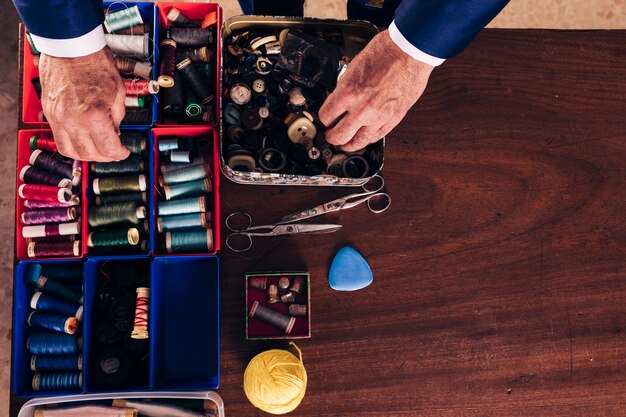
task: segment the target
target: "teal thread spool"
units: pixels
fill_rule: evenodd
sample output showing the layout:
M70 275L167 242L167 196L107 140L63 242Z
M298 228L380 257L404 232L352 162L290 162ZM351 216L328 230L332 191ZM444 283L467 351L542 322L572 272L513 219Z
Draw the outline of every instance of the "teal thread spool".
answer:
M210 225L211 215L210 211L205 213L197 213L178 215L159 217L157 219L157 229L159 233L186 229L199 228L207 229Z
M209 179L205 177L205 179L181 183L163 186L164 195L166 200L170 200L178 198L205 194L212 192L212 186Z
M82 384L82 375L79 371L78 373L37 373L33 376L32 385L32 389L35 391L60 390L77 390L81 388Z
M192 166L185 168L179 169L174 171L168 172L159 177L159 183L161 186L168 185L190 181L198 180L206 178L210 172L210 167L206 164L201 165Z
M194 160L190 163L173 163L161 164L160 169L161 174L163 174L174 171L184 168L188 168L194 166L205 165L205 159L201 156L192 159Z
M137 5L135 6L106 14L104 24L107 32L112 33L138 25L144 24Z
M212 229L204 229L179 232L165 232L165 248L168 253L197 252L213 251L213 238Z
M124 160L116 162L102 163L97 162L91 164L91 172L99 176L105 176L127 174L139 174L145 170L145 162L140 158L135 157L131 155L130 157Z
M95 202L97 206L104 205L114 203L122 202L126 202L130 201L140 203L147 203L147 192L132 192L130 193L108 194L95 197Z
M179 150L175 151L171 151L169 155L170 161L173 163L179 163L190 164L192 159L191 152L186 150Z
M88 237L88 246L94 248L108 248L129 245L135 246L139 244L140 238L139 230L136 228L131 228L127 229L117 229L97 231L91 232Z
M29 264L25 272L25 282L28 284L34 285L43 292L49 294L77 303L82 304L83 300L82 292L41 275L42 268L40 264Z
M82 355L79 354L70 356L60 355L59 356L37 355L31 357L30 367L33 372L37 372L71 371L81 371L83 366Z
M159 203L157 210L158 216L163 216L195 213L206 212L206 199L204 195L199 197L195 197L177 200L168 201Z
M159 152L165 152L169 151L178 150L180 146L179 139L177 138L165 138L159 140L158 145Z
M138 224L147 217L147 212L146 207L139 205L139 206L134 202L121 202L105 205L97 206L92 206L89 210L88 220L91 227L100 227L109 225L130 224L134 225Z
M94 178L92 186L93 192L97 195L112 193L146 191L147 186L146 175L141 174L137 175L114 177L110 177Z
M74 355L79 354L83 344L82 337L83 336L71 335L64 333L41 330L36 330L31 333L26 342L27 348L32 355Z
M188 104L185 110L186 115L190 118L193 119L198 119L202 114L202 107L197 103L192 102Z
M137 155L141 155L146 149L146 138L140 135L134 134L136 135L130 134L125 133L121 135L120 139L123 145L127 147L130 150L131 154Z

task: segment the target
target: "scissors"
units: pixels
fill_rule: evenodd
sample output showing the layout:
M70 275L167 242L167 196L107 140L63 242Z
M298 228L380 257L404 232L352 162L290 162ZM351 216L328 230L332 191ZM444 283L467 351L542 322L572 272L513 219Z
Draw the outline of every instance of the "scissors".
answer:
M361 186L363 192L350 194L342 197L306 210L288 215L282 218L277 224L281 224L292 223L297 221L311 218L345 209L349 209L366 202L368 208L371 212L376 214L381 213L388 209L391 203L391 197L386 193L380 192L384 187L384 179L379 175L374 175L372 178ZM377 183L379 185L373 189L368 188ZM378 207L372 204L372 199L379 205Z
M226 246L235 252L243 252L249 250L252 246L252 237L266 237L295 234L305 234L332 233L342 228L342 225L332 224L284 224L284 222L277 222L276 224L253 226L251 217L248 213L242 212L236 212L229 215L225 220L225 224L232 233L226 238ZM246 237L248 242L247 247L243 245L240 247L230 241L235 237ZM246 226L239 228L233 226L234 221L244 221Z

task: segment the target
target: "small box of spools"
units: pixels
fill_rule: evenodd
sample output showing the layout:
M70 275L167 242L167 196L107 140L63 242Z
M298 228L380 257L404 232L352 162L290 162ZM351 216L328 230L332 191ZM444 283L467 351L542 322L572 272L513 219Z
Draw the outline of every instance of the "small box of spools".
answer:
M160 88L159 99L160 105L157 125L184 125L205 124L216 125L219 113L220 57L220 44L219 40L222 18L220 5L213 3L170 2L159 2L157 8L159 32L158 49L159 47L158 80Z
M277 273L247 273L245 278L246 292L246 336L247 340L270 339L298 339L311 337L310 294L310 274L305 272L291 272Z
M134 255L150 255L151 220L151 198L152 138L152 133L146 129L133 129L123 128L120 137L123 144L130 150L130 154L125 160L114 162L90 162L87 182L89 186L87 191L88 207L87 219L88 227L86 236L89 256Z
M61 156L57 151L51 130L45 129L35 130L19 130L17 147L16 210L16 224L15 247L16 257L21 260L48 258L78 258L86 252L86 242L84 238L86 229L86 182L83 178L87 168L87 162L77 161Z
M152 129L154 140L153 194L154 206L154 245L152 249L153 255L170 255L184 254L199 255L216 254L220 247L219 157L217 150L217 133L212 127L206 126L189 127L156 128Z
M79 260L63 260L49 261L21 261L15 268L13 315L12 360L12 392L21 397L26 397L82 393L84 384L83 362L84 352L84 304L89 301L84 299L83 286L83 262Z
M225 417L223 399L215 391L194 392L190 391L170 392L153 392L115 392L93 395L87 394L79 396L74 395L51 398L39 398L28 401L20 409L18 417L82 417L93 416L126 417L149 416L194 417Z
M221 166L225 176L234 182L246 184L277 185L355 186L365 183L383 168L384 139L369 145L360 151L347 153L327 142L324 127L317 114L327 98L334 90L339 79L352 60L378 32L376 26L364 21L261 16L235 16L223 23L222 38L221 156Z

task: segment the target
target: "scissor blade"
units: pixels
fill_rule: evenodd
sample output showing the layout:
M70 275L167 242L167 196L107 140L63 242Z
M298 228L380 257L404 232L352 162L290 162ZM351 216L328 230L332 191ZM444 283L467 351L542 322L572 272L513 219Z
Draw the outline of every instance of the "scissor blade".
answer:
M343 227L342 225L332 224L289 224L285 225L279 225L274 228L273 232L278 235L287 234L327 233L331 233L336 231Z
M322 215L327 211L324 205L320 205L313 208L296 213L291 214L283 217L278 223L281 224L291 223L297 221L306 219Z

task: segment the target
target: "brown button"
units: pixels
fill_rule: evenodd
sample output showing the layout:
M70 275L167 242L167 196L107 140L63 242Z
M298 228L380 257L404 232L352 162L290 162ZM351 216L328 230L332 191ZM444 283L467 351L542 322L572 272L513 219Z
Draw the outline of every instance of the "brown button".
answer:
M241 119L242 124L248 129L254 131L261 129L263 125L263 120L259 113L258 109L254 108L245 110L242 114Z

